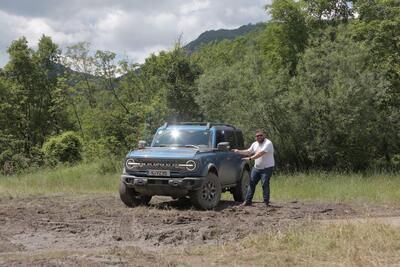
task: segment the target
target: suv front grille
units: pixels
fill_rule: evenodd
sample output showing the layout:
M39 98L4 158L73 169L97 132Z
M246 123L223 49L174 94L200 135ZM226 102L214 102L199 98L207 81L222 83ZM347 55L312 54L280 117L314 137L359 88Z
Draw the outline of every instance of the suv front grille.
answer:
M185 166L181 166L179 165L186 164L188 160L186 159L178 159L174 160L168 159L157 159L139 158L135 158L134 161L136 165L134 168L129 168L127 165L127 170L130 171L137 171L158 170L169 170L172 172L186 172L188 171Z

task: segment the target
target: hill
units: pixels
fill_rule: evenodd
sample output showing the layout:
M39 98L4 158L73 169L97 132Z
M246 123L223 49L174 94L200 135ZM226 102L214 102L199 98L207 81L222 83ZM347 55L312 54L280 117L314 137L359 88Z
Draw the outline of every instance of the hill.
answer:
M199 49L203 45L208 44L214 42L219 42L226 39L231 40L255 30L262 29L265 25L265 23L259 23L255 24L247 24L235 29L227 29L211 30L201 33L198 38L188 43L184 48L191 53Z

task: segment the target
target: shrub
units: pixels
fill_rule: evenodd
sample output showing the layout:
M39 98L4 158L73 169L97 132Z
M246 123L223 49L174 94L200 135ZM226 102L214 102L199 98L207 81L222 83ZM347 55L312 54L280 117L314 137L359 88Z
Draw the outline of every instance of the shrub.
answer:
M27 151L26 149L27 143L23 141L17 139L11 135L5 135L0 133L0 174L11 175L19 173L28 171L32 171L38 168L44 164L43 157L43 153L39 147L33 146Z
M122 172L123 164L123 160L117 157L113 156L114 157L110 157L100 160L99 168L98 169L98 173L102 175L107 174L113 174L118 173L118 174Z
M75 132L70 131L59 135L51 137L50 139L43 144L42 151L44 152L47 164L54 166L60 163L74 163L80 161L82 158L81 154L82 150L82 143L79 137Z

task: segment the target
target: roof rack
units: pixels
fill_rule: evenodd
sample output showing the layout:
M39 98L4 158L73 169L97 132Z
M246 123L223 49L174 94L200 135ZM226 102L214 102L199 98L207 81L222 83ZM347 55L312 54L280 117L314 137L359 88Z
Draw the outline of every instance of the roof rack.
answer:
M163 128L167 128L170 125L197 125L206 126L208 130L209 129L214 126L226 126L231 127L235 129L236 129L236 127L232 125L223 123L219 123L203 122L165 122L163 126Z
M236 127L232 125L223 123L210 123L210 127L215 126L224 126L231 127L235 129L236 129Z

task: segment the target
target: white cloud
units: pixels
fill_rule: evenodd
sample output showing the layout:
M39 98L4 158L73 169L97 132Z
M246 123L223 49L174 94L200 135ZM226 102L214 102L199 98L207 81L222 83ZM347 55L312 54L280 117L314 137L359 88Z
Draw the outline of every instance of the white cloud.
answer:
M205 0L169 0L161 1L149 0L145 1L135 0L72 0L68 1L48 0L33 1L29 0L1 0L0 5L0 56L0 67L7 59L6 50L12 41L22 36L26 36L31 46L35 47L42 34L51 36L54 42L64 48L69 45L83 41L91 42L93 50L101 49L115 52L120 55L128 55L135 61L143 62L146 56L161 49L171 49L181 34L183 43L189 42L206 30L225 28L235 28L245 24L264 21L268 18L264 10L264 5L271 0L221 0L217 1Z
M184 15L186 15L193 12L200 11L200 10L208 8L210 5L210 1L207 0L203 1L196 0L192 0L191 2L183 4L180 8L180 13Z

